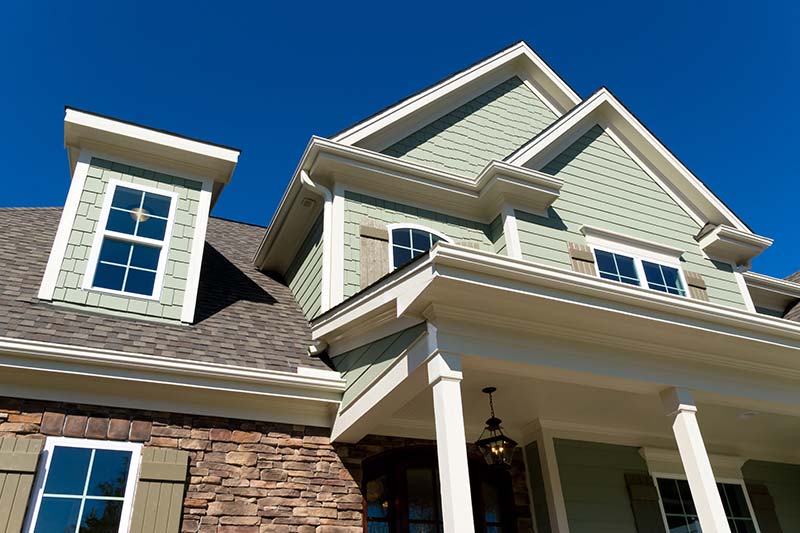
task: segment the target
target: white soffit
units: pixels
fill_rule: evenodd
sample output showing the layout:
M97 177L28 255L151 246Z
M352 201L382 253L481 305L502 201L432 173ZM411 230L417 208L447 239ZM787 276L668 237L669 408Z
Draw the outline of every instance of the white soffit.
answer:
M770 309L781 312L785 311L787 307L794 304L800 300L800 284L787 280L764 275L753 272L745 272L743 275L748 290L756 306Z
M529 85L557 115L561 115L581 101L579 96L524 42L519 42L467 68L422 91L403 100L333 136L332 140L348 145L355 145L379 151L408 135L513 76L518 76Z
M166 171L173 171L187 177L208 178L225 185L231 178L240 154L240 150L193 139L89 112L67 107L65 111L64 128L64 142L69 151L71 171L73 171L79 152L84 149L108 156L119 156L128 161L140 161L144 164L152 164Z
M608 89L604 87L587 98L582 103L560 118L549 128L507 158L506 162L539 170L597 123L620 138L637 159L647 165L646 171L667 187L667 192L693 214L699 215L703 223L725 224L746 233L752 233L750 229L648 130Z

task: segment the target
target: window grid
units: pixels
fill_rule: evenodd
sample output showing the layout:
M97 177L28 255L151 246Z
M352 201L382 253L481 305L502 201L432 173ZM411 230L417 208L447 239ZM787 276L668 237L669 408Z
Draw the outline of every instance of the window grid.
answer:
M678 269L647 261L642 260L643 267L649 288L663 292L685 296L686 293L678 273ZM666 280L665 269L675 270L675 279L676 283L674 286L669 284ZM647 275L651 269L657 270L657 279L651 280Z
M662 478L657 478L657 483L667 524L667 529L672 533L702 533L697 513L687 510L687 505L691 505L694 510L694 503L686 481L682 479ZM750 513L749 507L745 510L747 516L735 514L730 499L729 491L739 491L742 495L741 499L745 502L744 491L741 485L732 483L716 483L722 501L726 517L732 533L756 533L755 521ZM665 507L663 494L667 483L674 485L675 492L678 496L681 513L667 512ZM676 520L683 523L676 525Z
M679 268L654 262L631 256L596 248L594 252L599 277L613 281L638 286L665 293L687 297L684 283ZM623 274L623 269L620 264L628 260L634 268L633 276ZM666 272L674 272L675 285L668 283ZM610 268L604 268L601 264L611 262ZM650 274L654 269L657 273L653 273L656 278L652 280Z
M632 265L634 264L633 258L611 252L600 250L596 250L596 254L598 258L607 255L613 263L614 267L614 271L604 270L599 266L599 260L598 263L598 271L603 278L627 284L640 285L640 281L638 277L638 274L634 268L634 276L627 276L623 274L619 264L623 259L630 260Z
M393 269L399 268L417 257L427 252L436 242L446 239L427 229L409 226L395 228L391 230L392 240L391 252ZM404 244L406 237L409 244ZM422 243L418 242L423 239Z

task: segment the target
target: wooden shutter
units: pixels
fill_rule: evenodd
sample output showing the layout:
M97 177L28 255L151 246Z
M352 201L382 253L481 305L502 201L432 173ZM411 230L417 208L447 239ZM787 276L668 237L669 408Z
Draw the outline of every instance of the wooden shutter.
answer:
M19 533L22 529L28 504L30 497L38 462L44 441L40 439L5 437L0 439L0 532L7 533Z
M706 284L702 276L696 272L688 271L684 271L684 275L686 279L688 287L689 296L694 299L705 301L709 301Z
M388 247L389 236L386 227L382 228L367 224L362 224L360 231L360 264L361 268L360 285L362 289L370 285L382 277L390 272L390 261Z
M640 533L666 533L664 521L659 503L658 493L651 476L644 474L625 474L625 479L637 530Z
M774 502L765 484L746 482L746 487L759 529L761 533L782 533L775 508Z
M139 479L136 487L130 533L178 533L180 529L184 492L188 466L188 453L180 450L146 447L143 451Z
M597 275L595 264L595 259L590 246L569 242L567 244L573 270L580 273L595 276Z

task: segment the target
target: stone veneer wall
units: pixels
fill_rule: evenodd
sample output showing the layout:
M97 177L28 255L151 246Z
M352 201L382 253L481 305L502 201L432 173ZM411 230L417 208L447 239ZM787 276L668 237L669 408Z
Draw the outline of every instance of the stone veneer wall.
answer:
M362 461L385 451L411 445L432 444L428 441L370 436L355 444L330 444L329 429L303 426L72 404L0 397L0 437L15 436L38 438L53 436L142 442L146 446L185 449L191 454L183 510L182 532L251 533L284 532L313 533L360 533L363 529L363 507L360 483ZM532 531L529 501L522 458L519 453L512 469L512 481L520 533Z

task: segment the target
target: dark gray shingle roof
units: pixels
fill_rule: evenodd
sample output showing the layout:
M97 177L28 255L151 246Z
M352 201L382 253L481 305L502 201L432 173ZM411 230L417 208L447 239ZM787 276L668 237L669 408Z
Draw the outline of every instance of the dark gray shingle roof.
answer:
M36 297L61 213L61 208L2 208L0 212L0 336L224 364L294 372L298 365L326 368L320 361L307 355L310 336L309 326L289 289L281 283L260 272L252 264L251 259L265 228L211 217L208 228L194 325L172 325L73 310L39 301Z

